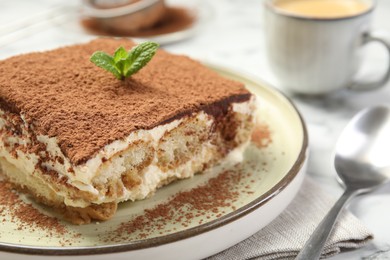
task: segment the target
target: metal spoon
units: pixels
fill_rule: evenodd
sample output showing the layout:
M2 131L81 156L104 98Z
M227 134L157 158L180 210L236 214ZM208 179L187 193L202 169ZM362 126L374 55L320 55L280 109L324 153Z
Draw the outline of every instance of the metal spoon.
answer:
M315 230L296 259L301 260L306 260L319 259L322 250L326 241L329 236L341 210L350 199L355 196L372 191L389 180L390 174L390 160L389 156L390 148L390 107L379 106L363 110L355 116L343 131L336 145L335 158L334 163L340 182L345 185L346 190Z

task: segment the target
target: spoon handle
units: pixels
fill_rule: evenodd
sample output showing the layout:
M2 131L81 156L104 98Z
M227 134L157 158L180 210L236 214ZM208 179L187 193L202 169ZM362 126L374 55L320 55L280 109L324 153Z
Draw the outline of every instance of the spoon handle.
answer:
M298 260L306 260L311 259L309 260L319 259L323 248L325 244L341 211L352 196L355 195L355 191L347 189L317 227L311 236L295 259Z

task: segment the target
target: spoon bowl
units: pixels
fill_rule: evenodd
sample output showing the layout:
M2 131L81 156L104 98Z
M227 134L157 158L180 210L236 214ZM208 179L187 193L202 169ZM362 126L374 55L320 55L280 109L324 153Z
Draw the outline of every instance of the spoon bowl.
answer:
M390 161L388 156L390 148L390 108L381 106L364 110L354 117L346 127L342 133L336 146L335 159L335 168L338 174L340 180L347 188L356 190L360 193L368 192L387 181L390 174Z
M345 191L340 198L315 230L296 259L319 259L321 252L339 214L348 201L354 196L372 191L387 182L390 177L390 160L388 157L390 150L390 107L379 106L363 110L359 113L351 120L343 131L336 145L334 162L336 171L340 181L345 187Z

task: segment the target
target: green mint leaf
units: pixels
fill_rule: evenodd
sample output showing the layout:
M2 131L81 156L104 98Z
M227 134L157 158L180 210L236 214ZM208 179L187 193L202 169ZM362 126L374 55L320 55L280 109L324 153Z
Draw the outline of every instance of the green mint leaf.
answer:
M152 58L156 52L159 46L157 43L151 42L145 42L136 46L128 52L122 47L119 47L115 52L113 56L101 51L97 51L91 56L90 61L96 65L114 74L116 78L121 79L121 80L132 75L137 72L147 64Z
M116 66L120 72L123 77L125 73L124 72L125 63L126 63L128 56L128 52L121 46L115 51L114 56L113 55L114 61Z
M147 64L152 58L155 54L159 46L157 43L151 42L145 42L136 46L129 52L128 63L125 64L124 71L124 77L128 77L137 72Z
M120 47L115 51L114 56L114 61L117 62L121 60L122 59L126 59L128 57L128 53L127 52L124 48L124 47L120 46L122 47Z
M123 74L121 72L117 67L115 61L113 57L101 51L97 51L90 57L90 61L92 62L97 66L106 70L114 74L116 78L121 79L123 78Z

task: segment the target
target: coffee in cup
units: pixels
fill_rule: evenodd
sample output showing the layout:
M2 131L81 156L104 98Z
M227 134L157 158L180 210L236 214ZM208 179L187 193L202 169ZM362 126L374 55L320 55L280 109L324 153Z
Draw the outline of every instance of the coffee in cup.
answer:
M289 91L305 94L325 94L341 88L347 88L363 90L373 89L384 85L390 79L390 65L385 74L378 81L362 83L354 81L354 77L359 68L363 46L370 42L375 41L383 44L390 54L390 41L379 32L370 30L370 22L374 5L373 1L367 0L266 0L265 5L265 28L267 52L269 63L281 86Z
M370 9L371 5L364 1L354 0L282 0L274 2L275 7L281 11L297 15L301 15L306 17L321 18L337 18L357 15L366 11Z

